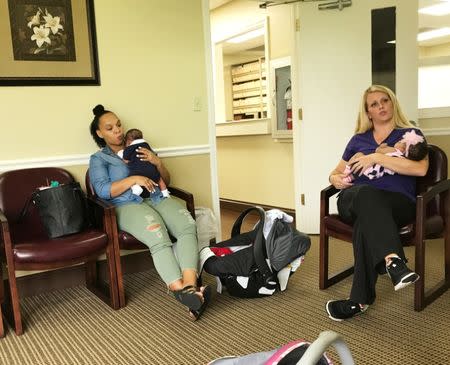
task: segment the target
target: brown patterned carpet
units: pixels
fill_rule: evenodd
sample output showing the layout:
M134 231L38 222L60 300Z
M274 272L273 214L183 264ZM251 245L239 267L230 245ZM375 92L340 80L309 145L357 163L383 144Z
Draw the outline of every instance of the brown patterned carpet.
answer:
M27 326L23 336L18 337L9 329L6 337L0 340L0 364L11 365L114 364L204 364L217 357L269 350L297 338L314 340L322 330L332 330L342 334L358 364L450 364L450 290L420 313L413 311L413 290L411 286L396 293L387 277L381 277L378 283L378 301L364 314L346 322L339 323L329 320L324 310L324 304L328 299L347 297L351 283L351 277L325 291L318 290L318 236L313 236L313 245L304 263L290 280L287 291L269 298L247 300L234 298L226 294L214 295L210 308L198 322L190 322L186 312L167 292L153 269L141 273L125 275L128 305L119 311L113 311L84 288L79 287L47 293L24 299L22 309ZM350 245L342 244L330 254L343 266L351 257ZM427 263L440 267L442 260L442 243L434 242L434 247ZM440 270L434 269L428 273L428 279L435 279ZM215 280L206 274L204 280L215 287ZM329 350L329 354L338 365L337 354ZM412 258L412 251L408 248L407 255Z

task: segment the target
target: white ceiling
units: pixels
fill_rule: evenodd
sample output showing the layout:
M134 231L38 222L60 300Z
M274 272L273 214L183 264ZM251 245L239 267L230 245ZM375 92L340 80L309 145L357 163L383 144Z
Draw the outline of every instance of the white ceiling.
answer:
M244 51L253 51L251 50L258 51L264 55L264 35L239 43L231 43L223 42L223 53L226 54L240 53Z
M435 29L443 27L450 27L450 15L440 16L433 16L419 13L419 32L427 30ZM419 46L432 46L436 45L450 42L450 36L446 36L427 41L419 42ZM419 0L419 8L425 7L442 2L444 0Z
M212 10L222 5L231 1L233 0L209 0L209 9Z
M444 27L450 27L450 15L442 16L434 16L422 14L419 13L419 31L429 30ZM418 44L421 46L432 46L436 45L450 42L450 36L447 36L427 41L423 41ZM212 10L227 3L233 0L209 0L210 10ZM450 1L450 0L419 0L419 8L421 8L445 1ZM261 3L264 1L260 1Z

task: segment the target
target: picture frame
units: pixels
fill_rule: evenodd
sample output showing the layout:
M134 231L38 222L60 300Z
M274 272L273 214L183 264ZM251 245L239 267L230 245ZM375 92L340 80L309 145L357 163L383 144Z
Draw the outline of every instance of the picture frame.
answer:
M94 6L93 0L0 0L0 54L0 86L37 86L70 85L77 86L100 85Z

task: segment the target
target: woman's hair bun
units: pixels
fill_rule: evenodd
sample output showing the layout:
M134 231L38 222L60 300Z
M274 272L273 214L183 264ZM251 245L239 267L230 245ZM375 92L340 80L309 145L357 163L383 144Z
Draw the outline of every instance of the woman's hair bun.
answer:
M103 105L99 104L98 105L94 107L93 112L94 115L97 116L101 116L105 111L105 109Z

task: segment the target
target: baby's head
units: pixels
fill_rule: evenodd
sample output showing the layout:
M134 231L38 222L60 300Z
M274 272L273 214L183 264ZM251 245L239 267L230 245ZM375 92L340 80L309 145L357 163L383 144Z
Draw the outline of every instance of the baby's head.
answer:
M419 135L413 130L407 132L403 135L401 140L393 146L398 149L410 160L419 161L426 157L428 153L428 147L426 142L423 136Z
M128 147L134 140L141 139L143 138L143 134L141 130L134 128L129 130L128 130L125 135L125 146Z

